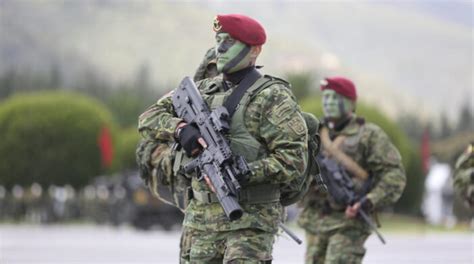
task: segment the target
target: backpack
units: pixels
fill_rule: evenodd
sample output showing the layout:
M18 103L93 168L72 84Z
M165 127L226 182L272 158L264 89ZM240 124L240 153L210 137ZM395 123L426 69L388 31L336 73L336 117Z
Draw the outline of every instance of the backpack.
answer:
M281 186L280 189L281 194L280 201L283 206L287 206L299 202L307 192L314 178L319 186L323 184L319 177L320 169L316 159L320 149L320 145L319 128L320 122L312 113L302 112L303 117L305 120L308 131L308 162L307 167L302 177L295 179L288 183Z
M191 180L183 175L174 173L173 167L175 156L175 152L171 143L163 142L157 140L145 139L141 139L138 144L136 150L136 159L138 166L140 176L154 197L158 198L165 203L176 207L183 211L187 205L188 196L188 192L191 184Z

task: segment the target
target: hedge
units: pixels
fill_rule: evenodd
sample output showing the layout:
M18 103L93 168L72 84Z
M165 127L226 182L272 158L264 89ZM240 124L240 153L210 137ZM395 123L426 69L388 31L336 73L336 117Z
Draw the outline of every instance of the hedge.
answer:
M10 186L14 184L27 185L36 182L45 185L54 184L59 185L70 184L76 188L86 184L91 178L108 171L101 161L101 154L98 144L98 137L103 127L107 127L111 132L113 140L116 129L110 113L103 105L94 99L73 93L57 92L18 94L0 103L0 184Z
M137 166L135 156L135 150L140 138L140 136L135 127L131 127L131 128L120 130L117 136L117 156L115 168L121 171L124 170L132 170L137 169Z

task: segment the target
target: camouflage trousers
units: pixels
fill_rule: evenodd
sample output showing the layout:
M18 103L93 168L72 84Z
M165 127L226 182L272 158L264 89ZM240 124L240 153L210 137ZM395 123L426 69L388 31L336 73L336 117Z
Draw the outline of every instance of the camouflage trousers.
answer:
M275 234L256 229L245 229L232 231L218 232L207 232L189 228L184 226L180 244L180 264L210 264L215 263L238 264L262 264L271 263L272 259L272 251L275 238Z
M361 264L366 251L364 244L370 233L366 230L354 228L343 228L330 232L318 234L313 234L309 232L306 232L306 239L307 247L305 257L305 264Z

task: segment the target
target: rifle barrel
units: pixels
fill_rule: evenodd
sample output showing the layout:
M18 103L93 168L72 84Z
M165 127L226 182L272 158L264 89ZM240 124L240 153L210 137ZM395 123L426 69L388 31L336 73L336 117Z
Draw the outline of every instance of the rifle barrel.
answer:
M376 234L381 242L383 243L381 244L386 244L385 240L378 230L374 223L371 220L368 216L363 210L359 210L358 212L365 221L371 228Z
M302 244L302 240L295 235L297 234L295 234L284 225L280 221L279 226L279 227L299 245Z

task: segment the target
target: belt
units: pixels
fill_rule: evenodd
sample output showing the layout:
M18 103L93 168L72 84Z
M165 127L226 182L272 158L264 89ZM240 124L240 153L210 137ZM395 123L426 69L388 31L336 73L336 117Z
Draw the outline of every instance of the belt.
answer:
M280 200L280 190L278 185L270 184L263 184L259 185L245 186L240 192L239 198L239 202L249 204L272 203ZM217 197L214 192L192 190L192 197L198 201L205 204L218 203Z

